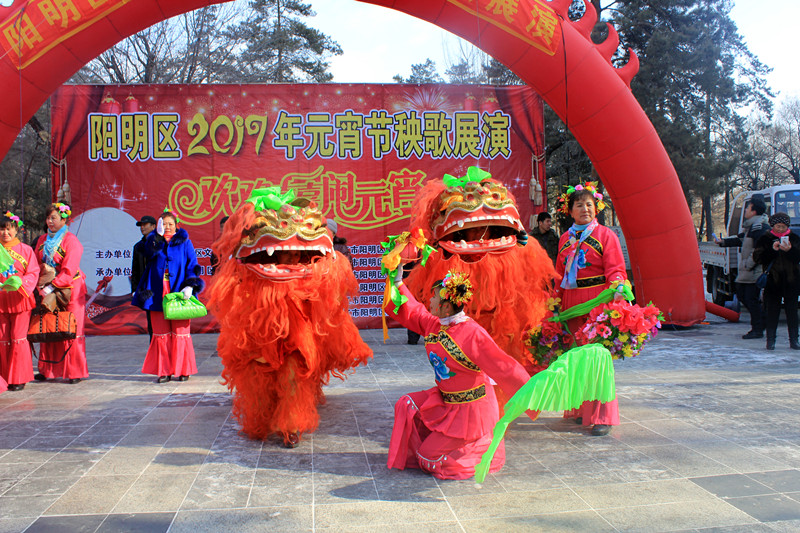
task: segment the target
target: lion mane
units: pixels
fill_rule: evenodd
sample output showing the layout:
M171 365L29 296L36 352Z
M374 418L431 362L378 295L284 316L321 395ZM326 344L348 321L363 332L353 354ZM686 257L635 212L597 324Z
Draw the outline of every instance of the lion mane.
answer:
M327 384L331 375L343 379L349 369L367 362L372 355L370 348L364 343L348 311L348 296L357 294L357 282L346 258L337 251L314 259L309 276L280 282L265 279L232 257L242 238L254 224L259 213L247 202L227 221L223 233L214 245L214 251L223 261L210 286L210 306L222 326L216 349L223 362L223 382L233 394L233 412L245 434L252 438L263 439L276 432L286 439L288 434L315 431L319 420L317 406L325 402L322 386Z

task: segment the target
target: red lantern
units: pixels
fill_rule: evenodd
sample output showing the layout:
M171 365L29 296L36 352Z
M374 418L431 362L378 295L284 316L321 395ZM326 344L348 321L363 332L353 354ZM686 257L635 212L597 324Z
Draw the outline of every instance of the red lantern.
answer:
M464 111L477 111L478 108L477 99L474 95L467 94L464 102Z
M99 112L103 114L120 114L122 111L122 107L110 94L106 94L101 103L99 107Z
M128 113L135 113L139 111L139 103L137 99L130 94L125 100L122 106L123 112Z
M486 113L491 114L498 110L499 110L499 104L497 98L493 97L486 97L481 104L481 108L480 109L481 113Z

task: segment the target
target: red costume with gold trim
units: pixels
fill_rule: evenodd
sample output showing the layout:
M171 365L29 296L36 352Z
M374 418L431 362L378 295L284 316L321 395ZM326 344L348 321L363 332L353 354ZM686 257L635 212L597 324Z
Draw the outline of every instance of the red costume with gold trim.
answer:
M568 289L558 287L557 292L561 300L561 309L567 309L595 298L614 281L626 279L625 263L619 240L614 232L606 227L598 224L587 239L579 245L577 252L584 251L586 266L578 270L577 280L578 288ZM582 417L582 425L589 426L597 424L612 425L619 425L618 402L615 398L612 402L604 403L597 401L584 402L580 408L566 413L567 418ZM566 231L560 238L556 268L559 275L564 277L565 265L570 246L570 235ZM569 320L568 327L573 333L579 330L587 320L586 315ZM576 236L579 240L582 234L578 232Z
M551 259L534 238L521 247L517 237L523 228L514 198L504 186L484 172L461 178L459 185L452 181L449 186L439 179L427 182L420 193L412 218L411 228L421 228L429 242L441 252L430 255L425 268L415 268L406 280L409 289L419 301L428 301L434 281L444 278L449 269L464 272L476 289L475 297L465 309L466 313L486 329L501 349L531 370L535 369L522 340L523 333L541 321L545 314L550 285L555 273Z
M476 466L492 441L492 431L500 416L497 399L490 378L494 380L510 398L530 377L522 366L499 348L486 331L472 319L465 317L463 321L445 326L421 304L414 299L408 288L401 284L398 290L409 299L394 313L395 305L390 299L385 302L385 311L405 327L424 336L426 351L435 373L436 387L402 396L395 404L395 418L387 462L388 468L419 468L441 479L464 479L474 475ZM506 459L502 442L491 464L490 471L495 472L501 469Z
M53 260L56 264L56 275L51 284L58 288L71 288L71 295L67 311L73 313L76 321L77 337L71 341L41 343L38 372L47 378L81 379L89 376L85 348L84 324L85 320L85 298L86 294L85 275L79 268L83 250L83 246L75 235L67 231L54 254ZM35 251L39 264L44 262L44 246L46 239L45 235L39 238ZM47 363L42 360L58 361L64 359L59 363Z
M35 305L34 294L39 275L39 265L33 249L15 238L4 246L14 261L12 269L6 273L0 272L0 285L12 276L19 276L22 281L21 287L15 291L0 290L0 376L9 384L24 384L33 379L32 356L27 336L30 322L31 311Z
M247 202L226 221L224 232L214 245L214 253L223 259L210 287L210 305L221 325L217 347L224 366L222 376L234 396L233 411L247 436L263 439L274 432L282 435L286 444L296 444L300 434L317 428L319 417L316 406L325 401L322 387L332 375L343 379L346 371L369 360L373 352L362 340L349 312L347 296L357 294L357 283L347 258L335 251L325 220L315 203L302 199L294 200L293 195L286 202ZM298 260L287 261L294 254Z

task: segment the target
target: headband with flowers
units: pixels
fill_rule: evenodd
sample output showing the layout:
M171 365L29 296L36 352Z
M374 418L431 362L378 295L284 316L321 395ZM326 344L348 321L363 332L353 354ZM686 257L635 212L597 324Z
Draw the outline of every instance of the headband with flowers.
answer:
M180 224L180 220L175 212L170 208L168 204L164 207L162 214L162 219L164 214L168 213L172 215L175 219L176 224Z
M441 298L449 301L458 306L463 306L469 303L473 296L472 285L465 273L450 270L438 285L440 286L439 293Z
M23 223L21 219L16 215L9 211L6 211L4 215L7 218L14 222L19 226L17 227L22 227Z
M585 190L590 192L595 201L596 207L596 211L599 212L605 209L606 205L603 199L603 194L597 190L597 182L593 181L587 181L585 183L567 187L566 192L560 195L557 202L560 204L558 211L566 215L569 215L569 201L570 197L573 193Z
M62 219L68 219L71 215L71 209L69 205L59 202L52 205L58 210L59 214Z

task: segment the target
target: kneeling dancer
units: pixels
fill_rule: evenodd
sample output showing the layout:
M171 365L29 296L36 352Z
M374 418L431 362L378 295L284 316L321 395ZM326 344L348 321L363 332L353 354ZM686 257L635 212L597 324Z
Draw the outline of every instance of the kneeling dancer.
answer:
M443 280L435 282L428 312L402 283L402 266L393 284L407 300L397 308L391 300L384 303L386 311L403 326L424 336L425 347L435 374L436 387L403 395L395 405L395 418L388 458L388 468L419 468L441 479L465 479L474 475L476 466L492 441L492 429L499 419L499 408L491 380L495 381L509 398L530 379L523 366L499 348L485 329L464 313L463 308L472 299L472 285L463 273L450 271ZM502 442L490 466L490 473L501 469L505 461L504 446Z

